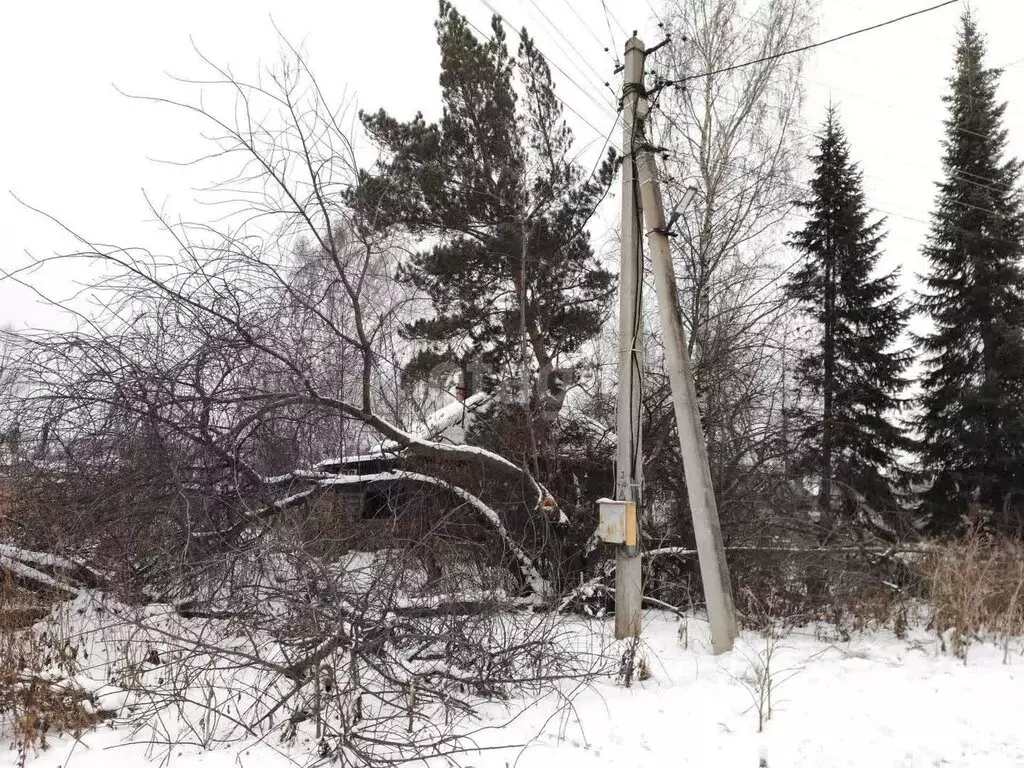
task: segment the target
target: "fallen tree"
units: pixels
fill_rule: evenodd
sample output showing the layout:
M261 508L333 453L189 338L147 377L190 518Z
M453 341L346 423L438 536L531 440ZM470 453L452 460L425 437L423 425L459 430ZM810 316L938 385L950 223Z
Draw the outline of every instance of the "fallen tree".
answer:
M216 202L232 206L219 225L172 222L158 212L172 248L168 251L102 245L52 219L80 242L78 250L37 259L10 274L79 322L70 330L25 333L19 340L20 364L29 384L19 401L26 440L50 477L58 476L73 513L51 522L100 562L130 571L128 582L146 584L230 550L272 522L273 512L300 502L302 492L348 481L315 469L326 456L359 452L387 440L402 477L453 495L491 526L497 546L511 551L526 588L539 596L550 593L547 559L503 518L509 511L546 531L560 515L556 500L529 469L493 450L426 439L399 425L415 416L390 394L408 351L397 342L411 295L394 277L405 244L345 205L343 192L355 182L358 172L348 135L300 58L261 81L246 83L207 61L213 75L203 85L240 96L243 109L223 118L200 102L159 98L148 100L199 114L217 130L211 158L243 157L240 173L212 190ZM45 297L41 276L70 262L87 262L99 277L89 289L97 301L83 304ZM474 487L423 473L423 463L466 468L453 472ZM42 584L48 575L19 560L19 574Z
M7 544L0 544L0 574L6 574L13 582L26 589L56 593L66 596L76 596L83 588L103 588L108 582L99 572L82 562L50 553L38 552Z
M17 398L24 446L15 470L28 486L54 489L60 503L37 504L15 530L53 541L54 556L20 546L0 550L0 566L20 580L57 593L67 611L95 622L81 631L101 638L118 687L118 714L151 729L173 721L179 731L148 734L154 744L201 740L204 746L273 734L285 741L310 737L322 756L347 764L389 764L458 753L472 736L479 705L525 691L542 694L564 679L585 680L606 671L604 654L580 655L566 639L572 617L533 608L557 602L559 504L527 465L488 448L451 444L413 429L419 414L398 386L409 352L399 332L413 297L394 277L407 244L345 206L343 193L358 173L349 139L301 60L250 84L213 65L203 89L237 95L240 110L223 119L198 101L151 100L201 115L218 131L211 158L243 158L238 174L210 192L231 211L215 223L174 223L158 211L170 247L158 249L109 246L64 227L79 243L77 250L37 259L6 276L27 285L74 322L64 328L21 334L16 354L27 385ZM373 482L414 486L417 496L364 536L361 525L317 508L317 497ZM88 302L47 297L46 276L72 263L89 264ZM332 457L364 454L386 443L390 468L377 472L326 471Z

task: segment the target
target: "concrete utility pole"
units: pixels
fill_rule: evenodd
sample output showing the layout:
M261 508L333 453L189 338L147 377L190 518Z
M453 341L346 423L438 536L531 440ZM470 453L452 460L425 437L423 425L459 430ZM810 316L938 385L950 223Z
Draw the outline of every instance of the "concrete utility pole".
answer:
M644 44L635 36L628 40L625 47L622 115L623 129L621 250L619 315L616 477L616 500L633 503L633 514L639 515L643 489L642 436L641 429L641 376L644 368L642 307L641 300L643 261L636 182L636 126L646 108L643 90ZM639 637L641 629L642 571L640 536L638 529L634 544L619 544L616 550L615 593L615 638Z
M701 574L711 627L713 649L716 654L731 650L738 633L730 578L721 532L685 332L678 304L676 283L671 259L658 171L652 152L639 135L637 157L640 190L654 272L659 310L671 387Z

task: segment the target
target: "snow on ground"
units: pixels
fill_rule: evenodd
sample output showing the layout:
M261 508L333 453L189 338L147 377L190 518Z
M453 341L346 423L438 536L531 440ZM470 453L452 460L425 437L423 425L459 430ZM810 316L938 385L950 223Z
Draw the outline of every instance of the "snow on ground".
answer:
M771 664L776 681L773 716L759 735L752 694L754 672L765 655L766 639L746 632L733 652L719 657L708 655L705 624L689 620L689 650L682 647L678 633L682 624L661 616L647 621L646 644L653 678L627 691L610 683L581 696L576 703L576 714L560 733L550 725L535 745L525 750L520 765L609 766L757 766L761 758L772 768L867 766L1024 766L1024 731L1020 726L1019 704L1024 690L1024 660L1019 651L1005 666L1001 649L977 647L969 653L968 664L940 653L935 639L922 632L904 642L885 632L855 638L849 643L816 639L813 630L795 631L779 641ZM499 758L476 762L480 766L502 766Z
M509 727L481 732L474 738L482 751L465 754L460 763L477 768L555 766L559 768L666 767L780 768L974 766L985 768L1024 766L1024 737L1019 708L1024 691L1024 642L1016 643L1004 664L1004 650L993 645L973 645L966 663L940 651L937 638L919 629L902 641L886 631L854 636L849 642L827 637L835 630L806 628L787 633L775 646L768 675L774 679L773 715L760 734L752 696L769 641L755 633L745 632L733 652L717 657L709 653L706 623L692 618L685 621L651 611L646 617L643 655L652 677L627 688L608 678L578 692L569 708L554 696L532 704ZM30 768L120 768L162 763L167 750L132 742L131 730L102 725L76 742L68 738L51 739L51 748L29 759ZM286 753L269 738L263 742L206 752L190 745L172 749L167 766L282 768L311 761L310 753L294 749ZM492 705L482 715L496 723L509 719L505 706ZM0 768L18 765L15 752L0 752ZM610 633L609 622L589 624L594 633ZM600 644L604 638L590 638L585 641Z

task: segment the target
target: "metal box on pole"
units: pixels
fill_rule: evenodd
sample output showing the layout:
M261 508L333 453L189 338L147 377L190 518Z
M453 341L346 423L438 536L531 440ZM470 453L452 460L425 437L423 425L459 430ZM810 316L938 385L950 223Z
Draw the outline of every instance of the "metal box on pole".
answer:
M596 534L599 540L605 543L635 546L637 542L637 510L635 502L607 499L598 499L599 522Z

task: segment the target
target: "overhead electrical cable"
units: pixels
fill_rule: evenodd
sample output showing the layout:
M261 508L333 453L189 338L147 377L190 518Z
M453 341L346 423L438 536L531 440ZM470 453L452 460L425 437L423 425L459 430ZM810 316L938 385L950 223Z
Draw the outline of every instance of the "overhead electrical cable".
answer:
M904 21L957 3L961 0L948 0L944 2L873 25L848 32L828 39L791 49L750 61L702 73L691 75L675 80L667 81L666 84L680 84L693 80L720 74L811 50Z
M592 89L584 88L573 78L554 60L549 56L545 56L546 61L552 66L567 80L595 104L602 109L618 109L614 103L601 101L592 93ZM501 23L508 27L518 38L522 39L522 35L517 28L495 9L489 0L480 0ZM601 136L602 132L591 124L592 128ZM474 24L474 29L480 31ZM578 112L571 110L575 113L579 116Z
M588 83L593 83L588 74L584 72L577 62L581 61L597 78L598 88L606 88L612 93L613 103L618 100L618 94L589 61L568 39L558 26L552 21L535 0L528 0L544 20L569 47L572 51L575 57L555 41L556 47L566 56L566 60L570 62L583 77L588 79Z
M564 108L573 114L596 133L598 137L602 137L605 132L598 128L589 120L562 98L556 94L555 97ZM467 23L483 38L493 42L493 39L472 22L467 19ZM621 153L621 149L613 143L609 144ZM556 66L557 69L564 75L561 69ZM599 102L599 106L607 107L609 105L601 105ZM513 60L513 66L518 66ZM577 83L577 88L581 87Z
M606 2L606 0L600 0L605 16L606 21L608 24L609 33L614 40L614 36L611 30L611 26L609 18L614 19L616 25L624 36L628 37L628 33L626 29L618 19L610 12Z

